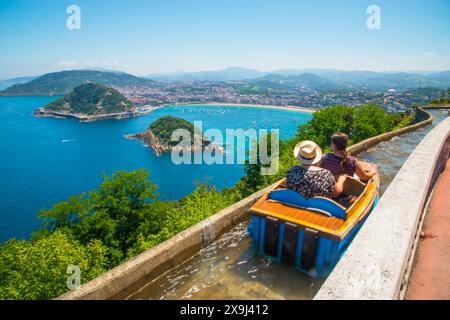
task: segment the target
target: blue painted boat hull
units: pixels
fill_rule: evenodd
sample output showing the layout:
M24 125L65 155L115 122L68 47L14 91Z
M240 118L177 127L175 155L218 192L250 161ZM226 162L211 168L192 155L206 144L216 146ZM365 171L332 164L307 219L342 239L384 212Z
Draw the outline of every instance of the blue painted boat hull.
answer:
M256 215L251 213L251 220L248 229L249 235L252 241L252 249L258 254L275 261L283 262L286 258L286 253L290 258L290 264L299 270L313 277L318 277L322 278L329 275L360 229L369 215L368 215L357 224L353 228L344 239L340 240L331 239L323 236L317 235L298 225L294 233L290 228L289 234L290 240L286 240L287 226L285 222L280 222L275 225L271 224L271 229L269 234L266 229L271 222L267 220L267 216ZM266 235L270 236L273 243L272 247L268 250ZM377 196L370 211L372 211L378 202L378 196ZM272 235L276 235L276 240L275 242Z

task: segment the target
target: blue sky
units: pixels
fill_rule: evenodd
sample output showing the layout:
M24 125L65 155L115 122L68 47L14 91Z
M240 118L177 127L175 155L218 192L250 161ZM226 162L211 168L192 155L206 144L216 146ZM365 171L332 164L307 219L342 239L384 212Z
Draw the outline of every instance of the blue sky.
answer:
M328 0L303 1L299 0L118 0L27 0L0 0L0 78L38 74L65 69L100 67L121 70L138 75L160 72L216 70L232 66L242 66L264 71L282 68L335 68L347 70L378 70L401 71L450 70L450 0L348 0L344 1ZM81 30L70 30L66 28L67 7L74 4L81 8ZM381 30L370 30L366 27L367 7L374 4L381 8Z

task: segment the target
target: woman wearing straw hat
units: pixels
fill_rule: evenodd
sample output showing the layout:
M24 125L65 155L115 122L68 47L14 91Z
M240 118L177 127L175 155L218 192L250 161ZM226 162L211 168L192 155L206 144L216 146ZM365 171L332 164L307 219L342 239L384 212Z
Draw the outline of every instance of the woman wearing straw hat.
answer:
M301 162L302 166L295 166L290 169L287 174L287 188L295 191L307 198L311 198L317 196L322 196L330 198L334 196L336 197L342 192L344 183L347 177L346 175L341 175L336 183L333 175L330 171L320 167L320 161L322 156L322 152L319 146L313 141L306 140L297 144L294 150L294 156Z

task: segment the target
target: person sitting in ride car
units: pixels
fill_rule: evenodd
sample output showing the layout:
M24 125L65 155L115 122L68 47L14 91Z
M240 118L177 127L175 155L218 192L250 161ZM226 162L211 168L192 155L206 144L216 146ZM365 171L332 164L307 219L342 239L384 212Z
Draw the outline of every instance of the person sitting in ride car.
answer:
M343 186L347 176L343 175L339 177L338 181L336 183L332 173L328 170L321 168L319 164L322 157L322 152L320 148L315 142L306 140L297 144L294 150L294 156L301 162L302 166L294 166L288 170L286 182L287 188L299 193L307 199L317 196L321 196L330 198L338 196L343 190Z
M365 181L369 180L377 172L376 167L373 165L369 168L364 167L356 158L348 154L347 149L349 138L347 134L343 133L336 133L331 138L331 147L334 152L323 155L321 159L320 166L321 168L329 170L335 176L345 175L352 176L356 173L360 180Z

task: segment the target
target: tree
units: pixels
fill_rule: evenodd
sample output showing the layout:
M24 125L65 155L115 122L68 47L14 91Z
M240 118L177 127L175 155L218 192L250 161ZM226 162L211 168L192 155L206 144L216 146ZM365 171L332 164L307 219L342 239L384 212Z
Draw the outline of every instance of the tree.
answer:
M394 126L395 115L388 114L385 110L375 105L363 105L354 112L352 128L350 131L350 136L354 142L358 142L373 136L392 130Z
M148 172L142 169L133 172L121 171L114 172L111 177L105 176L103 181L99 188L89 193L89 197L82 195L71 198L67 201L56 204L49 210L41 210L39 216L44 220L44 224L52 231L62 229L71 234L84 245L95 239L100 240L108 249L109 265L113 266L121 262L127 255L128 249L133 246L136 241L140 225L153 217L154 206L151 202L156 199L156 186L148 180Z
M342 132L348 134L350 139L350 143L355 143L370 137L392 130L396 121L401 121L402 117L397 114L390 114L380 107L375 105L363 105L359 107L353 107L339 105L331 107L328 107L315 112L309 122L303 125L299 126L295 139L296 141L307 140L311 140L317 143L326 152L330 150L331 136L337 132Z
M349 134L352 128L353 118L357 108L338 105L337 106L324 108L314 113L312 118L307 124L299 126L295 139L299 141L304 140L312 140L314 141L323 148L329 146L331 142L331 136L337 132L341 132Z
M155 192L156 186L148 180L148 172L144 170L138 170L133 172L121 171L117 171L110 177L105 176L103 181L98 190L91 192L90 197L92 202L91 206L94 211L105 215L115 221L114 238L119 240L119 247L125 255L130 246L135 242L136 236L136 231L140 224L145 220L145 216L152 207L150 200L155 200L156 196Z
M272 134L262 134L259 138L259 142L255 143L255 147L248 152L244 167L245 175L241 179L237 185L238 190L242 196L246 196L254 192L264 186L274 181L274 175L264 175L261 173L263 168L270 168L272 164L272 161L280 161L274 158L279 156L279 151L272 150L272 139L279 139L278 135ZM271 162L268 163L264 163L261 158L262 154ZM265 144L267 146L266 150L260 148ZM251 157L257 161L250 162ZM279 147L279 143L274 145Z
M60 202L56 204L49 210L42 209L38 213L38 217L43 221L43 225L51 232L53 232L57 229L63 229L61 228L69 229L74 227L84 218L89 215L89 210L88 201L84 192L82 195L69 197L69 200Z

